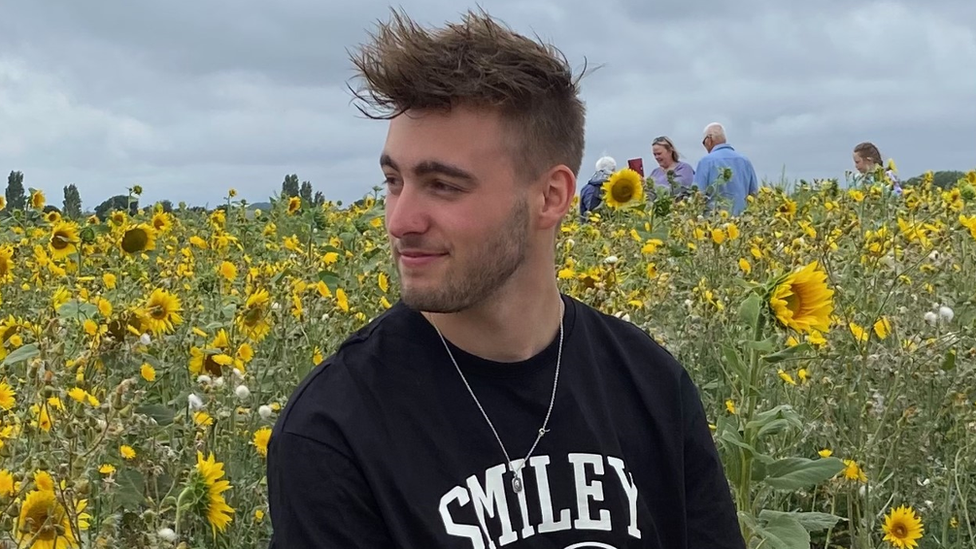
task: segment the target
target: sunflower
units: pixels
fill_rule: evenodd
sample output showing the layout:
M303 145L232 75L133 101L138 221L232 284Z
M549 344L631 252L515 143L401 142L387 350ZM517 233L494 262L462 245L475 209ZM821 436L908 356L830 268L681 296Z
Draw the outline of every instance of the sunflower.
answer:
M141 314L142 319L148 329L156 335L173 331L174 327L182 322L182 317L178 314L181 310L181 302L177 296L158 288L151 293Z
M0 246L0 283L9 282L13 280L12 272L14 265L13 259L14 249L11 245Z
M642 179L639 173L629 168L625 168L616 172L603 184L602 188L606 204L610 207L615 209L634 205L643 202L643 190Z
M16 391L5 381L0 381L0 409L5 410L11 410L16 404Z
M262 427L255 432L253 436L253 443L258 454L263 457L267 457L267 451L272 431L269 427Z
M152 250L155 248L155 230L149 225L143 223L141 224L127 228L123 234L120 244L120 248L125 252L131 254Z
M246 337L256 342L261 341L270 331L270 323L267 318L270 306L270 297L267 290L262 289L251 293L247 298L243 312L237 317L237 325L244 332Z
M16 319L13 315L9 315L7 318L0 321L0 344L6 344L8 340L18 333L21 328L29 328L29 325L22 320L24 319Z
M172 227L173 223L171 216L165 212L157 212L152 216L151 224L156 231L160 233L164 233Z
M69 515L53 490L40 489L29 492L23 502L14 532L18 542L18 547L32 539L31 549L72 549L80 546L75 535L77 530L87 529L90 515L84 512L87 506L87 499L75 503L78 525L72 525Z
M56 223L62 219L60 213L54 210L50 210L44 217L46 221L51 224Z
M46 202L46 198L42 190L35 190L31 195L30 199L30 203L33 208L37 210L42 210L44 207Z
M228 505L222 493L231 488L229 481L220 479L224 476L223 463L215 461L214 454L210 453L208 458L204 459L202 452L197 451L197 466L194 475L194 484L195 492L201 496L196 501L195 510L205 517L207 521L211 526L214 534L219 530L223 533L232 520L231 514L236 511Z
M289 215L296 213L301 207L301 197L291 197L288 202L287 211Z
M769 304L776 319L785 327L808 333L813 330L828 332L830 325L830 316L833 310L833 290L828 289L826 282L826 274L818 268L818 262L813 262L788 276L773 289Z
M885 535L883 540L900 549L910 549L918 546L917 540L923 536L923 524L911 507L901 506L896 509L892 509L886 517L882 529Z
M112 224L118 227L123 226L126 222L128 217L125 211L117 210L110 215L109 219Z
M210 343L207 349L203 349L196 347L191 347L190 351L189 372L195 376L203 374L207 374L217 377L223 375L222 366L233 363L233 359L229 356L230 352L230 347L229 339L225 330L221 329Z
M49 247L52 257L57 260L63 259L77 252L77 245L79 242L78 226L72 222L59 222L53 226L49 243Z

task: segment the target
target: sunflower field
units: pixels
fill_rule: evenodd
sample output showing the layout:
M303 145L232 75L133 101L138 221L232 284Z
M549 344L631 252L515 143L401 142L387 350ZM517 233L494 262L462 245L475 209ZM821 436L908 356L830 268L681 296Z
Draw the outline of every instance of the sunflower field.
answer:
M740 216L730 216L697 193L678 196L640 186L616 193L584 221L573 211L562 226L554 272L564 293L643 328L677 357L697 381L751 548L976 548L976 170L949 188L935 187L929 177L897 194L882 182L846 186L832 180L800 184L791 189L763 187ZM295 385L352 333L391 306L397 296L378 191L349 207L334 203L312 208L296 197L275 200L268 211L254 211L229 192L224 205L207 213L151 207L73 221L44 211L44 194L33 189L26 211L0 210L0 548L266 548L271 529L267 511L264 461L271 428Z

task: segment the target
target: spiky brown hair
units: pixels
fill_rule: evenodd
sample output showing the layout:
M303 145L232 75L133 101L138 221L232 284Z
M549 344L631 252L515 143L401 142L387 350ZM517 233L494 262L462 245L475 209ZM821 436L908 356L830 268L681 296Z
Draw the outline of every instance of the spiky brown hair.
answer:
M460 105L497 110L514 138L510 142L516 168L523 177L534 179L553 166L562 164L579 174L584 146L585 107L579 98L578 78L574 79L564 55L556 47L519 35L484 12L467 11L460 23L449 23L438 29L424 29L405 14L394 10L389 22L379 24L376 32L370 34L371 41L352 54L351 59L364 83L352 92L362 104L357 106L365 116L375 119L391 119L409 110L447 110Z

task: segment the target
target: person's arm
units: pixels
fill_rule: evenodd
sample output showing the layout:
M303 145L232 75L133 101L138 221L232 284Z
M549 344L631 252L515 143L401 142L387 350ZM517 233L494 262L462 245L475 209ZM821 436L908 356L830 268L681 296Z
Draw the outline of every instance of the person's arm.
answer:
M675 173L675 181L681 186L687 186L693 184L696 172L688 163L681 163Z
M325 443L283 430L274 433L269 444L267 463L267 474L269 510L273 533L270 549L390 548L395 547L379 514L375 500L359 467L346 453Z
M745 549L745 543L738 523L737 512L719 454L712 438L698 391L687 372L682 372L681 387L685 439L684 450L684 474L687 516L687 548Z
M750 175L750 179L749 183L748 194L752 195L756 195L758 192L758 178L753 165L750 163L749 167Z

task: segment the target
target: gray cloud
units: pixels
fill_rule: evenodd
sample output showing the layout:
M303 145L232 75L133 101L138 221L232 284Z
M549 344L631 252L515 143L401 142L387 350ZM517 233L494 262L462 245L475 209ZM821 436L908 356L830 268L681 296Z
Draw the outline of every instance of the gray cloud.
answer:
M261 201L278 190L285 173L297 173L332 199L355 200L380 181L377 159L385 134L385 123L364 119L351 104L346 84L353 75L347 55L388 12L387 6L363 2L237 1L138 3L117 0L92 3L5 3L0 21L0 170L23 170L26 184L44 189L56 204L63 184L76 183L88 208L138 182L146 188L145 200L169 199L215 204L230 186L252 201ZM619 160L641 156L650 164L649 142L657 135L669 134L692 164L701 157L700 132L713 119L727 124L731 144L752 158L761 176L776 182L784 170L787 178L840 177L851 166L850 151L858 141L871 140L909 176L928 169L967 169L976 166L976 153L968 137L976 116L976 29L976 4L968 0L944 0L921 5L906 1L864 2L773 3L750 0L735 3L687 2L666 5L637 0L537 2L502 0L481 4L514 28L554 42L576 67L603 65L583 80L582 92L588 108L587 149L580 178L587 178L597 157L608 152ZM405 3L404 8L424 24L456 19L460 7L452 2L428 0Z

